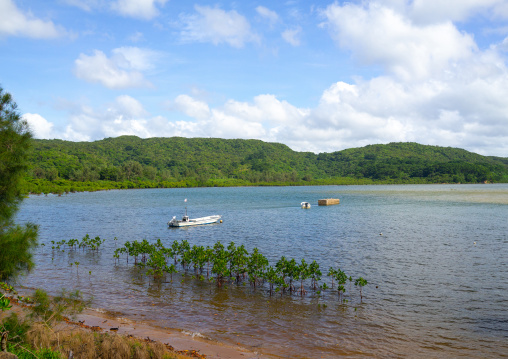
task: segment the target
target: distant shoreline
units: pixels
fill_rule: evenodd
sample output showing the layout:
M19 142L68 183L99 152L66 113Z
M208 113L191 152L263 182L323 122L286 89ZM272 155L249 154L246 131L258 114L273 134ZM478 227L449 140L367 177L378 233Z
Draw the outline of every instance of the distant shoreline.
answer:
M447 184L451 185L478 184L497 184L506 182L484 182L462 183L436 182L426 181L420 178L410 181L380 180L345 178L293 182L266 182L256 183L232 181L230 182L222 181L218 183L212 183L209 185L199 185L185 181L173 182L124 181L120 182L109 181L79 182L67 180L57 180L53 181L43 180L25 180L24 193L28 195L55 194L59 195L80 192L92 192L108 190L133 189L177 188L199 188L222 187L234 188L237 187L293 187L326 186L341 185L345 186L358 185L402 185L433 184L438 185Z

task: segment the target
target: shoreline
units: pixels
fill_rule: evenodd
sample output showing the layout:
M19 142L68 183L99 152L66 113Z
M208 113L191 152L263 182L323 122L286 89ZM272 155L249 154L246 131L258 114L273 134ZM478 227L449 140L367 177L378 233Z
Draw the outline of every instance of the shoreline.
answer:
M177 353L194 351L211 359L260 358L274 358L272 357L253 352L239 346L233 346L216 341L210 340L195 334L189 335L179 329L173 328L160 328L144 322L138 321L123 317L119 317L107 312L102 312L92 308L87 308L81 313L76 315L76 321L72 324L79 325L79 321L91 327L101 327L103 332L117 333L126 336L131 335L136 338L154 340L162 343L171 345ZM111 328L117 328L117 330L111 330Z
M179 329L173 328L160 328L144 322L117 316L109 312L87 307L80 313L75 315L72 320L68 318L56 324L60 331L71 332L77 329L93 332L131 337L150 342L159 342L178 354L191 357L211 359L267 359L276 357L250 351L245 348L207 339L194 334L189 335ZM0 312L0 320L4 319L13 312L24 317L28 312L27 306L13 298L9 297L12 306L10 310Z

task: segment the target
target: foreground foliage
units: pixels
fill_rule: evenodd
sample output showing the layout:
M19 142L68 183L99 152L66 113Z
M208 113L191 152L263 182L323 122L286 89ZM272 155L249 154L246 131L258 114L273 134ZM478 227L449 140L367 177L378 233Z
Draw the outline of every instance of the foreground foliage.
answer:
M7 93L0 87L0 280L5 280L14 277L24 270L30 270L33 266L31 250L37 244L37 226L30 224L23 226L13 224L13 219L23 198L23 179L29 166L28 157L32 136L27 122L23 120L11 95Z
M16 301L22 302L25 307L24 315L19 315L11 310L8 315L0 316L0 334L8 331L7 351L17 355L21 359L36 359L93 358L180 359L189 357L177 353L170 345L157 342L148 339L144 340L119 335L87 330L72 324L56 326L66 317L62 315L71 315L81 312L85 305L79 292L69 293L63 291L61 296L49 297L46 292L38 289L34 294L33 298L19 297ZM0 287L13 300L16 291L10 286L0 282ZM203 356L195 353L198 358Z

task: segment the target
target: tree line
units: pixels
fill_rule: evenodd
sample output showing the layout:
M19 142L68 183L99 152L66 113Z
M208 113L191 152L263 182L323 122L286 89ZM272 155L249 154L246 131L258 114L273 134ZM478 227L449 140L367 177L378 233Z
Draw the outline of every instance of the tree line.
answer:
M59 140L33 140L33 149L29 155L30 167L24 188L26 192L54 192L51 188L62 191L122 188L221 186L347 184L392 183L459 183L508 182L508 158L482 156L459 148L431 146L414 143L392 143L384 145L372 145L329 153L297 152L282 144L251 140L207 138L153 138L143 139L133 136L122 136L91 142L74 142Z

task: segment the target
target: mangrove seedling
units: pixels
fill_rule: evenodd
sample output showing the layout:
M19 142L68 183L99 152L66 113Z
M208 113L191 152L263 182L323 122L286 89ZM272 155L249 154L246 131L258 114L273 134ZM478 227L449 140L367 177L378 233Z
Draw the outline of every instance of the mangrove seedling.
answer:
M300 280L300 295L303 296L306 292L304 288L303 283L310 275L309 267L307 263L306 264L305 259L302 259L300 265L296 266L295 275L295 279Z
M360 277L356 279L354 284L359 287L360 294L361 298L361 302L363 301L362 288L366 285L368 284L367 280L361 277Z
M309 266L309 272L312 283L311 285L313 290L316 290L318 286L318 282L321 278L322 273L321 272L319 268L319 264L314 260Z

